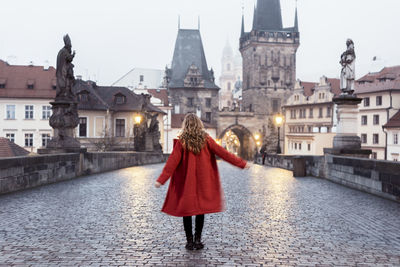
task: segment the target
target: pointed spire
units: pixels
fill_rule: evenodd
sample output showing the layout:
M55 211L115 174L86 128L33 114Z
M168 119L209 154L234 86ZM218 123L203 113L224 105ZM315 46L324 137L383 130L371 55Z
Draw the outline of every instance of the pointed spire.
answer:
M200 30L200 16L198 16L198 30Z
M180 28L180 15L178 15L178 31Z
M298 24L298 20L297 7L297 0L296 0L296 4L295 17L294 28L294 32L299 32Z
M253 21L253 25L252 29L255 30L256 30L257 26L257 11L256 6L254 6Z
M244 14L242 14L242 18L241 31L241 36L239 37L243 37L245 33L244 24Z
M280 0L257 0L257 6L254 13L253 28L255 30L263 30L270 31L268 30L276 31L280 31L283 29L282 22L281 8L280 4Z

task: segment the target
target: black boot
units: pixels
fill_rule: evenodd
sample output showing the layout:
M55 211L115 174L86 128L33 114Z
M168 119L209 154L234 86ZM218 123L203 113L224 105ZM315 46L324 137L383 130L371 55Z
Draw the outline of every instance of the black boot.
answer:
M190 216L185 216L187 217L183 217L184 228L186 236L187 242L186 246L184 247L188 250L193 250L194 248L193 238L192 229L192 217Z
M204 244L201 241L201 232L200 234L196 233L195 232L194 247L195 249L199 250L204 248Z
M187 238L187 243L185 247L187 250L194 250L194 248L193 235L185 237Z
M200 215L197 215L196 218L195 233L194 244L194 248L199 250L204 248L204 244L201 242L201 238L204 222L204 214Z

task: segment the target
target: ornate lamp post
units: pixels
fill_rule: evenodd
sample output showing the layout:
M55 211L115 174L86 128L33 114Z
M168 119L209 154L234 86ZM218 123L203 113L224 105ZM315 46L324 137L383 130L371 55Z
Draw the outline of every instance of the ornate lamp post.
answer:
M280 126L282 125L283 121L283 116L281 114L277 114L274 119L278 129L278 133L277 150L277 154L280 154L281 153L280 140Z

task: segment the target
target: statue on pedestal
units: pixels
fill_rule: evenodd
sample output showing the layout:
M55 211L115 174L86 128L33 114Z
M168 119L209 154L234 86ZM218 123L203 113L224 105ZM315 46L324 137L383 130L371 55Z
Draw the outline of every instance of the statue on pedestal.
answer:
M69 35L64 35L64 47L59 52L57 56L57 60L56 75L57 81L56 96L54 102L51 102L53 114L50 118L49 123L54 130L54 136L48 143L47 147L38 153L53 153L77 151L80 150L80 142L74 138L74 129L79 125L78 107L77 109L78 104L75 96L72 91L72 88L75 82L73 70L74 66L72 62L76 52L71 53L71 41Z
M340 87L342 91L342 95L352 95L354 91L355 73L355 61L356 57L354 49L354 44L352 40L348 39L346 42L347 47L346 51L342 53L340 63L342 67L340 79Z

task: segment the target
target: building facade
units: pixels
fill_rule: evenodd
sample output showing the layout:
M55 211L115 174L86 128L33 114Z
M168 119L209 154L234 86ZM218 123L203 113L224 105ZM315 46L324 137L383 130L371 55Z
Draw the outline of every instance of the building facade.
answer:
M361 138L362 148L371 149L372 153L371 157L377 159L390 159L387 149L391 141L382 127L397 113L400 108L400 66L386 67L380 71L373 73L368 73L356 81L355 88L355 94L359 97L364 99L359 106L358 123L358 134Z
M395 115L390 118L388 122L384 125L383 124L383 129L386 135L386 159L388 160L395 161L399 161L400 153L400 145L399 141L400 131L400 111L398 111Z
M31 152L36 152L38 148L44 148L53 135L53 130L48 123L52 114L51 103L55 99L56 89L55 69L53 67L45 68L41 66L20 66L10 65L0 59L0 135L6 138ZM158 114L161 142L163 142L164 135L163 128L163 120L164 112L150 103L150 96L138 95L124 87L109 86L111 87L97 86L94 82L77 79L72 91L77 95L78 106L79 124L75 132L76 136L84 147L95 150L101 145L111 145L115 148L124 149L131 148L133 144L134 128L137 123L133 120L139 115L143 116L141 122L146 121L145 114Z
M49 119L52 113L50 102L54 99L56 90L55 70L53 67L45 68L42 66L31 66L9 65L7 62L0 60L0 136L8 138L11 141L31 152L36 152L37 148L45 147L53 134L52 128L49 125Z
M205 122L215 128L217 127L216 114L219 108L218 92L219 88L215 83L214 74L213 70L208 68L201 38L200 31L193 29L179 29L174 51L171 68L166 70L166 78L170 103L173 107L172 112L172 121L175 115L194 113Z
M322 76L319 83L303 82L297 80L293 93L289 98L286 105L283 107L286 122L285 127L284 154L293 155L323 155L323 148L332 148L333 138L335 135L337 123L336 110L332 98L341 93L339 83L340 79L330 79L324 76Z

